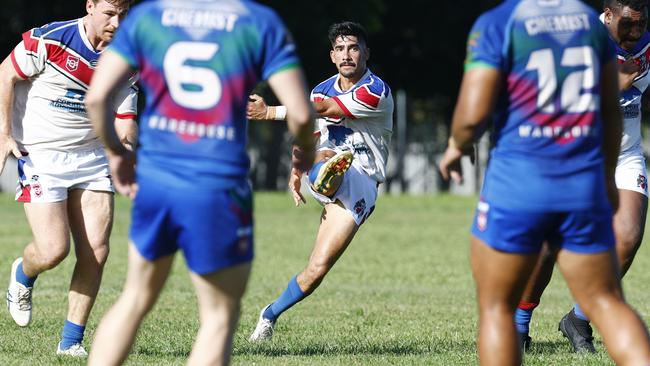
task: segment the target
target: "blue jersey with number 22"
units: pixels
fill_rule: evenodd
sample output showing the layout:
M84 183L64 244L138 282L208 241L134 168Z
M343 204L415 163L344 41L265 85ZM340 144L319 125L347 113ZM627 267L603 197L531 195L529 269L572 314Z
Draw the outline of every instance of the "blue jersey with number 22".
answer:
M475 23L468 40L468 55L465 68L486 67L499 69L504 77L504 85L497 103L495 118L494 144L481 199L493 206L526 211L557 211L599 209L607 209L608 205L605 190L603 159L601 151L603 132L599 97L601 67L614 59L614 50L608 39L607 31L591 8L577 0L508 0L480 17Z
M248 95L257 83L275 73L298 65L294 44L283 23L272 10L250 1L198 1L165 0L145 2L132 9L120 27L109 49L123 57L135 69L140 70L140 82L146 97L146 109L141 115L137 170L138 176L153 179L167 185L200 189L226 189L236 186L246 179L249 167L249 159L246 152L247 136L247 124L245 113Z

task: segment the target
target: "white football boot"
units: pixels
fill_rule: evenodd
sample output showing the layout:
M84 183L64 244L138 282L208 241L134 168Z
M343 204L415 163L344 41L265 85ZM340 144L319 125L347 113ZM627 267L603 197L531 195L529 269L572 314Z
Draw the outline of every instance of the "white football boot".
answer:
M271 303L262 309L260 313L258 321L256 327L254 331L249 338L249 342L259 342L266 341L271 339L273 335L275 322L264 318L263 315L266 309L271 306Z
M77 357L86 357L89 355L88 354L84 347L79 343L74 344L65 350L61 350L61 343L59 343L57 347L57 349L56 354L59 355Z
M16 281L16 270L18 266L23 261L22 257L15 259L12 265L11 274L9 285L6 295L6 301L9 312L16 324L22 327L26 326L30 323L32 314L32 291L33 287L27 287Z

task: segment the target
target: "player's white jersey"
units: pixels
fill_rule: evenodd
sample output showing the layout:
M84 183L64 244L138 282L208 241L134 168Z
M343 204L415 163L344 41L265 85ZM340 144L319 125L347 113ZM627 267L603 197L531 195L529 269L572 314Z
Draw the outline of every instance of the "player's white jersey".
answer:
M29 151L40 150L50 150L67 151L71 149L94 149L101 145L91 126L84 103L85 96L100 53L93 48L86 35L82 19L51 23L40 28L35 28L23 34L22 40L11 53L10 58L17 73L25 80L17 82L14 88L15 95L13 109L13 136L23 150ZM135 118L137 105L137 90L131 81L115 96L116 118L129 119Z
M384 182L386 178L386 167L389 151L388 146L392 135L393 115L393 101L390 89L381 79L368 70L355 86L349 90L343 92L339 85L339 73L321 83L312 90L311 97L312 101L320 101L331 97L341 107L345 115L338 118L319 118L317 128L320 135L318 150L351 150L354 154L354 159L360 163L364 170L371 178L380 183Z
M641 120L642 96L650 83L650 34L646 31L638 42L633 51L626 51L616 44L617 60L619 64L628 59L633 59L636 64L640 66L640 73L635 79L633 85L627 90L621 92L620 103L624 119L623 132L620 152L621 156L635 152L642 153L641 140ZM600 21L604 21L604 17L601 13Z

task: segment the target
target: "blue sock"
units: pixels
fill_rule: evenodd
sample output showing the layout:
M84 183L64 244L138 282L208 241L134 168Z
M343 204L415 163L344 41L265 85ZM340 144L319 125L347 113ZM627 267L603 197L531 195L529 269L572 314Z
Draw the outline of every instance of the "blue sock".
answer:
M275 321L281 314L306 297L305 293L300 288L297 282L297 276L294 276L289 282L287 287L285 290L275 302L265 310L263 317L270 320Z
M65 350L75 344L82 342L85 330L85 326L79 325L66 320L61 335L61 349Z
M534 309L539 305L536 303L532 303L520 302L515 312L515 322L516 328L518 333L529 334L529 327Z
M24 273L23 268L22 262L17 266L16 271L16 281L27 287L33 287L34 283L37 278L37 276L33 278L30 278Z
M573 308L575 315L580 319L585 321L589 321L589 319L584 313L577 303L575 303Z
M313 186L315 182L320 169L325 162L325 160L321 160L313 165L308 174L310 184Z

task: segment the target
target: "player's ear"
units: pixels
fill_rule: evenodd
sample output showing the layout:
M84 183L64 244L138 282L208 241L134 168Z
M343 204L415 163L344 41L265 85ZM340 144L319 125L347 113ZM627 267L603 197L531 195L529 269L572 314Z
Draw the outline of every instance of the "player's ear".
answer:
M92 13L94 9L95 5L93 0L86 0L86 9L88 14L92 15Z
M370 52L371 54L370 50L371 52L370 48L367 48L366 46L365 51L366 49L365 56L365 62L366 60L367 62L370 57Z
M334 50L330 50L330 56L332 63L334 63L336 65L335 53Z
M613 16L613 10L608 7L604 9L604 18L605 24L610 24L612 20Z

